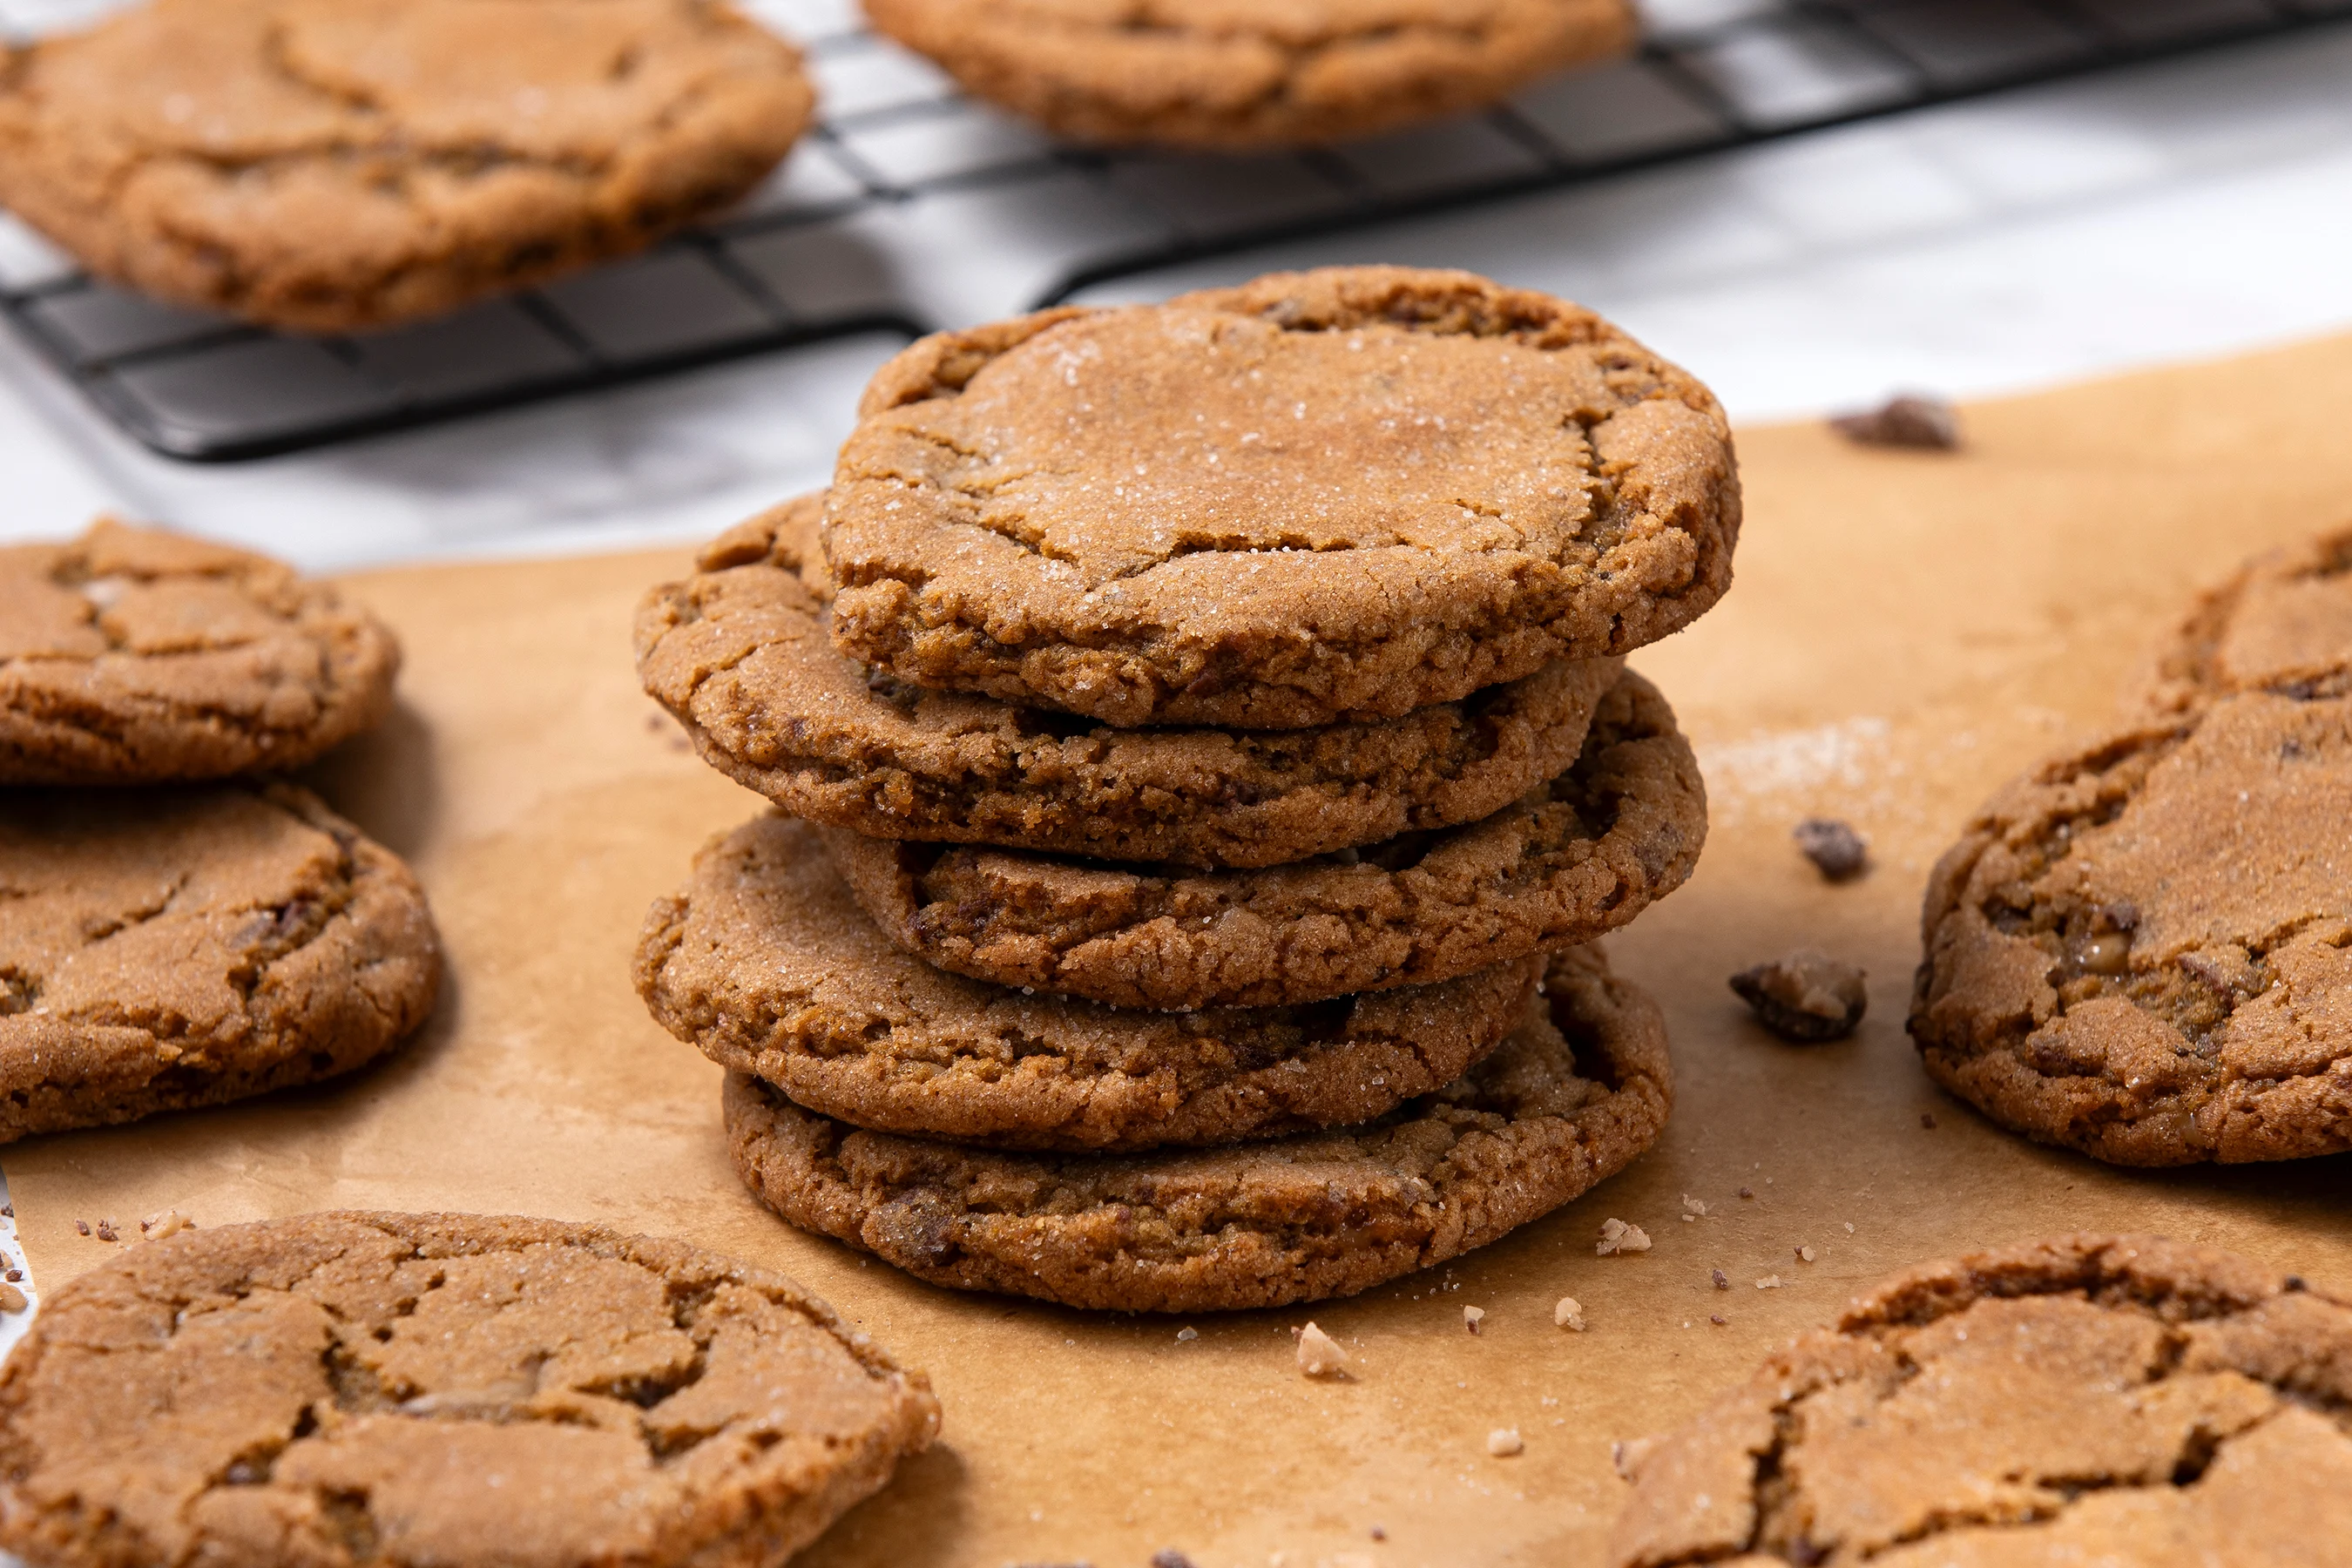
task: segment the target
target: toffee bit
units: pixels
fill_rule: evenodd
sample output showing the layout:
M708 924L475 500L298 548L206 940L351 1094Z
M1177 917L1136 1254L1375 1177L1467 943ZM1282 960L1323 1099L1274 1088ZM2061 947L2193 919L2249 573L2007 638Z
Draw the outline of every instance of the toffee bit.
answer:
M78 1234L86 1237L92 1234L90 1225L85 1220L78 1218L73 1222Z
M18 1268L9 1268L0 1278L4 1278L8 1283L20 1283L25 1278L24 1271Z
M1746 970L1731 977L1730 986L1750 1007L1760 1023L1784 1041L1819 1044L1850 1036L1866 1012L1868 1000L1865 972L1815 952L1800 950L1776 961Z
M96 1238L104 1242L114 1243L119 1241L119 1237L110 1222L100 1222L96 1230Z
M1718 1290L1729 1290L1731 1287L1730 1280L1726 1271L1719 1268L1711 1270L1711 1280L1714 1288Z
M12 1221L16 1217L12 1204L0 1205L0 1218L5 1218Z
M1840 819L1809 817L1798 823L1791 835L1801 853L1814 865L1825 880L1834 883L1850 880L1860 875L1867 864L1867 840L1849 824Z
M1194 1568L1192 1561L1183 1552L1171 1547L1155 1552L1150 1559L1150 1568Z
M1727 1319L1725 1315L1718 1313L1709 1315L1709 1322L1716 1326L1727 1326Z
M1917 450L1956 450L1960 443L1958 420L1952 406L1943 399L1922 394L1898 394L1875 409L1836 416L1828 422L1834 430L1859 445Z
M1518 1431L1511 1428L1498 1428L1490 1432L1486 1439L1486 1449L1490 1456L1500 1458L1517 1456L1524 1451L1525 1444Z
M1463 1310L1463 1318L1466 1331L1475 1336L1481 1332L1481 1323L1486 1314L1484 1309L1475 1306L1465 1305Z
M1370 1527L1369 1532L1370 1539L1376 1542L1386 1541L1387 1533L1383 1526L1376 1524Z
M1563 1297L1556 1303L1553 1313L1553 1321L1556 1326L1579 1333L1586 1331L1587 1324L1582 1305L1573 1297Z
M1642 1228L1614 1217L1604 1220L1595 1252L1600 1256L1620 1255L1647 1251L1652 1247L1652 1240Z
M1297 1363L1301 1373L1308 1377L1343 1376L1349 1359L1344 1350L1315 1323L1310 1321L1298 1331L1297 1350Z
M1737 1195L1740 1200L1753 1200L1755 1196L1754 1191L1751 1187L1744 1185L1738 1189Z

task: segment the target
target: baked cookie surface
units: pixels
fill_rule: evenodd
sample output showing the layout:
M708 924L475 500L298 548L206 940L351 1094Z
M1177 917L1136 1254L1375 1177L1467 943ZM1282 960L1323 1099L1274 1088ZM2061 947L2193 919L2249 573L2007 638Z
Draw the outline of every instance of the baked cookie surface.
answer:
M1993 799L1939 864L1929 882L1924 916L1925 952L1909 1025L1930 1076L2006 1126L2112 1162L2140 1166L2287 1159L2352 1149L2352 696L2301 698L2255 689L2210 701L2188 716L2128 728L2039 768Z
M2203 595L2159 651L2146 699L2158 711L2184 711L2205 700L2242 690L2263 689L2312 695L2352 692L2352 527L2257 557L2221 586Z
M1365 1126L1201 1151L1108 1156L995 1152L863 1131L796 1107L751 1077L730 1074L724 1104L735 1165L754 1194L794 1225L862 1248L931 1283L1117 1310L1190 1311L1260 1308L1354 1293L1476 1248L1577 1197L1647 1150L1664 1123L1673 1097L1663 1015L1646 994L1612 975L1597 949L1555 955L1546 990L1508 1041L1461 1079Z
M2324 1562L2352 1528L2352 1305L2231 1254L2148 1238L2076 1236L1913 1269L1854 1302L1835 1330L1807 1334L1768 1360L1752 1381L1643 1453L1606 1560L1612 1568L1800 1563L1832 1568L2047 1568L2103 1563L2146 1568L2277 1568Z
M993 848L896 844L825 829L824 839L853 893L879 927L904 949L956 973L1135 1007L1293 1005L1386 987L1431 984L1615 931L1681 885L1695 866L1706 835L1706 795L1696 760L1661 695L1639 676L1623 673L1601 703L1576 765L1494 816L1475 823L1296 864L1253 870L1194 873L1077 861Z
M357 1564L779 1564L931 1440L939 1419L930 1391L792 1280L676 1243L543 1220L452 1215L324 1214L183 1234L139 1246L56 1290L0 1378L0 1542L40 1563L231 1563L256 1568L352 1568Z
M703 552L700 575L650 594L636 620L640 676L713 766L800 816L876 837L995 844L1106 858L1215 866L1270 865L1486 816L1570 765L1619 664L1613 659L1557 661L1521 680L1386 721L1295 731L1121 730L1065 715L869 677L834 650L824 623L827 582L814 538L821 497L805 497L733 530Z
M433 1005L439 973L437 940L423 893L405 866L302 790L230 784L168 791L10 791L0 794L0 1142L227 1101L349 1071L380 1055L420 1025Z
M938 61L969 91L1039 121L1056 134L1081 141L1227 149L1261 148L1343 140L1487 106L1544 75L1622 54L1638 36L1637 21L1625 0L1307 0L1275 5L1257 0L865 0L877 27Z
M1286 729L1399 716L1531 674L1554 659L1617 656L1679 629L1727 589L1741 509L1730 435L1706 389L1581 308L1456 272L1358 267L1277 276L1141 308L1055 310L917 342L877 373L838 461L823 534L834 579L833 637L849 657L915 685L1078 712L1113 723Z
M636 955L637 988L663 1026L732 1070L758 1076L818 1112L877 1129L1028 1148L1092 1150L1213 1142L1371 1120L1407 1099L1442 1087L1492 1051L1520 1021L1539 970L1528 958L1447 983L1303 1008L1212 1010L1181 1015L1117 1010L1064 997L1029 994L940 973L893 946L856 907L806 824L767 816L715 840L698 857L686 892L656 902Z
M428 316L631 251L747 194L780 160L808 121L814 102L793 48L710 0L152 0L80 34L36 43L0 62L0 202L103 275L172 301L298 331L354 331Z
M394 635L372 616L275 560L188 537L104 520L70 543L0 547L0 784L114 784L212 778L252 770L293 768L383 720L390 709L400 655Z

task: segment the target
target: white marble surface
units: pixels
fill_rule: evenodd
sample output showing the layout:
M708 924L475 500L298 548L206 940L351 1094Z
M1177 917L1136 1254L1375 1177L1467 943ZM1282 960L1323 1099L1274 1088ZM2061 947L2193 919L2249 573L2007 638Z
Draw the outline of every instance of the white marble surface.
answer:
M1459 216L1394 226L1124 282L1101 297L1140 298L1279 265L1379 259L1465 266L1591 302L1708 379L1740 419L1801 416L1914 386L1958 395L1998 392L2326 331L2352 322L2343 258L2352 251L2352 24L2260 45L1879 121ZM102 506L250 543L321 569L470 555L599 550L708 534L767 500L823 480L862 379L896 344L881 337L786 353L638 387L325 451L216 468L153 458L105 427L16 342L0 335L0 538L65 534ZM1064 265L1075 234L1121 217L1106 208L1060 200L1047 180L1016 210L991 204L988 233L946 222L876 219L860 237L941 321L967 321L1016 309Z

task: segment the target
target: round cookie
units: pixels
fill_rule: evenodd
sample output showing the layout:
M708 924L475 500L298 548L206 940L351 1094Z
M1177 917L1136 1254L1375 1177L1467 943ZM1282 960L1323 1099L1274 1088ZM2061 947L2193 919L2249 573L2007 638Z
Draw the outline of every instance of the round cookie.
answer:
M1153 306L1055 310L919 342L886 365L868 387L826 501L824 546L835 581L833 637L849 657L910 683L1082 713L1112 723L1289 729L1401 715L1531 674L1556 658L1617 656L1680 629L1727 589L1741 509L1731 438L1722 412L1705 387L1580 307L1459 272L1358 267L1275 276Z
M1057 135L1086 142L1239 150L1335 142L1486 107L1546 75L1622 54L1638 36L1638 22L1625 0L1317 0L1272 6L1254 0L865 0L876 27L936 60L970 92L1039 121Z
M2075 1568L2093 1563L2149 1568L2296 1568L2329 1558L2318 1543L2352 1536L2352 1304L2231 1254L2149 1238L2073 1236L1916 1268L1853 1302L1836 1328L1797 1339L1679 1432L1636 1450L1633 1495L1616 1525L1605 1560L1610 1568L1872 1564L1874 1568Z
M2242 690L2268 689L2305 696L2352 692L2352 527L2256 557L2221 587L2204 595L2160 650L2147 691L2147 704L2158 711L2184 712L2214 697Z
M37 1133L123 1122L161 1111L214 1105L349 1071L382 1054L421 1024L432 1007L439 973L437 940L423 893L404 865L306 793L288 786L219 785L170 792L16 791L0 793L0 1143Z
M0 58L0 202L102 275L171 301L302 331L346 331L412 321L631 252L752 190L807 125L814 102L795 50L726 6L708 0L151 0L77 36L55 37Z
M1526 958L1444 984L1296 1008L1143 1014L987 985L939 972L892 946L850 900L807 825L771 815L713 840L698 858L687 890L656 903L639 946L635 974L640 994L663 1026L731 1070L758 1076L815 1111L875 1129L1023 1148L1098 1151L1216 1142L1371 1120L1409 1098L1440 1088L1491 1052L1522 1018L1540 965Z
M2041 766L1993 799L1938 865L1929 883L1924 913L1925 952L1909 1024L1930 1076L2007 1127L2116 1163L2138 1166L2288 1159L2352 1150L2352 696L2300 698L2254 690L2215 700L2188 717L2126 729Z
M850 1243L937 1285L1035 1297L1083 1308L1175 1312L1261 1308L1355 1293L1486 1245L1580 1195L1648 1149L1664 1122L1673 1092L1663 1016L1647 995L1612 975L1596 948L1553 957L1546 992L1507 1042L1462 1079L1366 1126L1202 1151L1107 1157L1007 1154L861 1131L796 1107L754 1078L730 1074L724 1104L734 1163L752 1192L793 1225Z
M0 784L91 784L213 778L253 770L293 768L381 721L389 710L400 654L393 634L372 616L271 559L177 534L102 520L72 542L0 547Z
M637 616L638 669L647 689L680 721L707 762L797 816L876 837L993 844L1130 860L1252 867L1284 862L1489 816L1573 762L1594 709L1620 668L1617 659L1559 660L1520 680L1391 721L1297 731L1129 730L867 676L834 651L825 630L824 603L830 592L814 537L823 498L810 495L739 526L703 552L696 578L654 590Z
M902 845L825 830L825 843L866 911L900 947L953 973L1137 1008L1297 1005L1346 994L1439 983L1538 952L1585 942L1622 926L1681 885L1695 866L1706 835L1706 795L1696 760L1663 698L1641 677L1626 672L1601 702L1576 765L1496 816L1470 825L1295 864L1254 870L1191 873L1080 862L992 848Z
M680 1244L546 1220L451 1215L322 1214L178 1235L131 1248L55 1290L0 1375L0 1543L41 1564L236 1563L244 1568L352 1568L355 1564L776 1564L808 1542L936 1436L940 1409L921 1374L905 1371L793 1280Z

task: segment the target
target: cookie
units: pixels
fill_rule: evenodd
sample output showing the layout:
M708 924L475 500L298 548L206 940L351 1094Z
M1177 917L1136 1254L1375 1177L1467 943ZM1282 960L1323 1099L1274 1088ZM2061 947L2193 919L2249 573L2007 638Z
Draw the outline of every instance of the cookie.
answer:
M1803 1564L1832 1568L2066 1568L2096 1563L2147 1568L2284 1568L2329 1560L2324 1542L2352 1539L2352 1303L2230 1253L2150 1238L2073 1236L1917 1268L1853 1302L1836 1327L1799 1338L1674 1436L1638 1448L1633 1492L1604 1558L1610 1568Z
M1622 54L1638 37L1638 22L1625 0L1323 0L1275 6L1234 0L1101 0L1077 5L1042 0L865 0L876 27L936 60L970 92L1036 120L1056 134L1083 142L1234 150L1318 143L1356 137L1486 107L1546 75Z
M1559 660L1520 680L1391 721L1286 731L1126 730L977 697L932 691L866 674L835 653L825 630L824 601L829 593L814 537L821 497L803 497L736 529L702 553L697 577L654 590L636 620L639 669L647 689L680 721L707 762L797 816L877 837L992 844L1133 860L1250 868L1296 859L1487 816L1573 762L1594 708L1619 669L1617 659Z
M1059 310L919 341L877 373L837 463L822 539L837 587L831 629L845 655L912 684L1065 710L1123 726L1171 724L1288 729L1402 715L1531 674L1556 658L1617 656L1681 628L1727 588L1741 500L1724 413L1703 385L1578 306L1459 272L1358 267L1277 276L1146 307Z
M2185 712L2205 700L2236 691L2267 689L2315 695L2352 693L2352 527L2256 558L2222 586L2204 595L2161 648L2145 697L2157 711Z
M1261 1308L1354 1293L1477 1248L1570 1201L1629 1163L1656 1139L1671 1103L1664 1017L1647 995L1612 974L1597 949L1577 949L1551 959L1543 996L1503 1047L1458 1080L1366 1126L1194 1152L1110 1156L1004 1153L862 1131L795 1106L755 1078L730 1075L724 1100L735 1166L756 1195L794 1225L866 1250L933 1284L1041 1298L1083 1308L1171 1312Z
M454 1215L322 1214L178 1235L133 1247L57 1289L0 1375L0 1543L40 1564L236 1563L247 1568L351 1568L354 1564L780 1564L934 1438L940 1409L929 1388L791 1279L680 1244L546 1220Z
M214 1105L346 1072L379 1056L423 1023L434 1002L438 974L437 939L421 890L404 865L306 793L285 785L226 784L168 792L21 790L0 793L0 1143L39 1133L129 1121L160 1111Z
M1688 878L1706 836L1706 796L1696 760L1664 699L1640 676L1625 673L1602 701L1575 766L1500 813L1477 823L1294 864L1246 871L1195 872L1091 863L999 849L896 844L825 829L825 843L866 911L900 947L955 973L1139 1008L1296 1005L1345 994L1438 983L1535 952L1587 941L1627 923Z
M1935 869L1925 903L1925 954L1909 1025L1931 1077L2007 1127L2121 1164L2153 1165L2289 1159L2352 1149L2352 696L2299 698L2256 690L2214 700L2188 717L2130 727L2041 766L1993 799Z
M152 0L79 35L50 38L0 58L0 202L102 275L173 302L303 331L346 331L412 321L631 252L752 190L808 124L814 101L795 50L723 5L699 0Z
M256 770L293 768L383 720L390 709L400 655L394 635L372 616L272 559L177 534L102 520L73 542L0 547L0 784L90 784L215 778Z
M983 984L939 972L892 946L849 899L807 825L772 815L713 840L698 858L687 890L656 903L637 952L635 981L656 1021L730 1069L759 1076L815 1111L871 1128L1021 1148L1092 1150L1216 1142L1371 1120L1410 1098L1442 1087L1496 1048L1523 1016L1540 965L1527 958L1444 984L1297 1008L1144 1014Z

